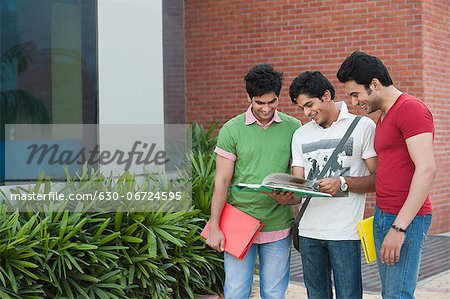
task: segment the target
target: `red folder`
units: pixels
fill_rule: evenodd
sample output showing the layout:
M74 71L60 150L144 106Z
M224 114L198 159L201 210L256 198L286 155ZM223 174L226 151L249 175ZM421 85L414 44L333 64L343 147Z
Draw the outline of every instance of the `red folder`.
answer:
M220 221L219 226L225 238L225 251L240 260L242 260L254 241L257 235L263 227L263 223L259 220L251 216L227 203L226 203L223 210ZM208 222L200 235L206 239L209 233L209 222Z

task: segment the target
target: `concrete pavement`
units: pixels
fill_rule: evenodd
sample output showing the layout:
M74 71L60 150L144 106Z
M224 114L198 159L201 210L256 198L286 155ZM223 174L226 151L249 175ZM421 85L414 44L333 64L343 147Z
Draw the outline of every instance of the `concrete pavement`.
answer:
M419 281L415 294L416 299L446 299L450 298L450 270L446 271L423 280ZM286 299L307 299L306 290L303 284L290 283L286 295ZM259 276L255 275L254 279L254 283L252 291L251 299L261 298L259 294ZM366 292L364 292L363 299L380 299L382 295ZM216 295L199 296L198 299L224 299Z
M450 270L441 273L433 276L429 278L419 281L415 294L416 299L446 299L450 298ZM306 299L307 297L305 288L303 284L295 284L291 283L288 288L286 299ZM254 285L251 298L253 299L260 298L259 293L259 276L254 276ZM363 296L364 299L377 299L382 298L380 294L369 293L365 292Z

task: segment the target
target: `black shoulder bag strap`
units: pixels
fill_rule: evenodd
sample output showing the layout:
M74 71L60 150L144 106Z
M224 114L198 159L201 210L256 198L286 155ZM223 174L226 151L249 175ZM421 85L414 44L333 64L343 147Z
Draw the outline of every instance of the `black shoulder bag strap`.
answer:
M346 142L356 126L359 121L363 116L356 116L337 146L330 157L321 171L318 175L316 179L320 179L323 178L329 169L336 160L337 156L342 150ZM308 195L305 199L305 201L302 206L298 214L293 223L292 232L293 244L296 250L299 251L299 240L298 229L299 223L310 201L312 196Z

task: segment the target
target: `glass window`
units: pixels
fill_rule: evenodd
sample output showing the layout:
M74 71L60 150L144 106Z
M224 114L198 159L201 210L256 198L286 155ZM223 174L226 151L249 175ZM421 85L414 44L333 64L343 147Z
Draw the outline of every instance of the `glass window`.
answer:
M97 59L97 1L61 0L0 0L0 96L0 183L9 180L5 175L5 137L12 133L5 130L6 124L98 124ZM84 133L80 131L80 138L83 139ZM91 137L96 133L88 132Z

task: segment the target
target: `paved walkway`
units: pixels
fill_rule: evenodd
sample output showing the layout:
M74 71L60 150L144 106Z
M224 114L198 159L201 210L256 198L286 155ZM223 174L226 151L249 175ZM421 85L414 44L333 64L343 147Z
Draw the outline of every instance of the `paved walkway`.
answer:
M442 236L428 236L424 246L418 280L421 281L434 276L445 271L450 270L450 260L449 256L450 242L450 237ZM363 290L369 293L380 293L381 289L381 284L376 263L366 264L365 260L362 253L361 260L362 268ZM299 253L294 249L292 248L290 282L301 286L303 282L303 270L301 264L301 258Z
M450 270L446 271L423 280L419 281L415 294L416 299L446 299L450 298ZM286 295L286 299L307 299L306 290L302 283L290 283ZM251 299L261 298L259 295L259 276L255 275ZM363 299L380 299L382 295L368 292L364 292ZM218 296L201 296L202 299L219 299ZM224 299L221 296L220 299Z
M416 299L446 299L450 298L450 269L444 272L423 280L419 282L415 294ZM306 290L303 284L297 284L291 283L288 288L286 299L307 299ZM261 298L259 295L259 277L255 276L254 282L254 286L252 292L251 299ZM380 294L366 293L365 291L363 298L366 299L377 299L381 298Z
M425 243L418 283L415 294L416 299L450 299L450 269L449 271L450 256L449 247L450 233L434 236L430 236ZM286 299L307 299L306 290L302 281L301 267L299 263L300 259L297 252L293 249L293 257L291 267L291 281L286 295ZM363 261L363 277L366 281L364 288L364 299L381 299L379 291L381 287L377 285L379 278L377 274L376 264L366 265ZM251 299L261 298L259 294L259 276L255 274ZM205 296L198 298L209 299L216 299L220 297L216 296Z

